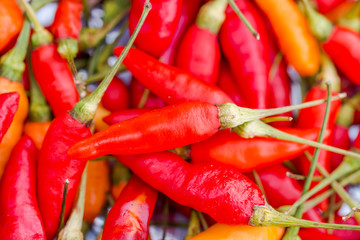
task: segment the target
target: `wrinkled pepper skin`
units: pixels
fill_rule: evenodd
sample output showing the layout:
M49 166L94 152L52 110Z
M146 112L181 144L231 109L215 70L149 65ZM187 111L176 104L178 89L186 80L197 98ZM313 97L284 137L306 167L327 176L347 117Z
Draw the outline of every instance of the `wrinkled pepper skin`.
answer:
M265 205L264 199L260 190L255 184L242 174L237 169L214 164L191 164L175 154L170 152L161 152L149 154L129 156L117 156L118 160L130 169L145 182L166 195L171 199L182 205L194 208L196 210L206 213L219 223L232 224L248 224L250 218L255 205Z
M179 68L187 71L196 77L202 80L211 84L215 84L218 78L219 72L221 54L220 51L220 47L217 38L219 37L215 34L206 29L199 28L196 24L189 28L183 38L179 47L178 53L176 57L176 61L175 65Z
M59 39L68 38L78 39L81 29L81 17L83 6L83 0L61 0L58 5L58 8L56 12L54 20L51 26L50 25L50 30L53 34L55 38Z
M127 240L131 239L142 240L147 240L149 233L149 224L155 205L157 198L157 191L140 180L137 176L133 175L130 180L121 193L118 199L107 216L104 227L102 238L108 240Z
M228 225L217 223L216 224L207 229L199 234L187 240L258 240L262 239L271 240L281 240L284 233L284 228L271 226L265 227L254 227L246 225Z
M263 109L267 108L267 102L269 90L269 73L271 65L269 58L269 42L268 35L269 33L266 28L266 23L260 13L249 1L242 0L235 2L246 18L259 33L261 37L260 40L255 39L245 25L239 18L237 14L229 7L228 8L225 21L220 32L220 41L223 52L228 61L239 90L244 100L245 104L251 108L259 108Z
M0 30L0 52L20 33L24 20L24 18L22 12L17 3L16 0L1 0L0 3L0 23L1 21Z
M9 92L11 93L6 93L0 94L0 144L2 140L2 139L6 133L12 122L16 112L18 108L19 100L19 94L16 92Z
M360 34L351 29L340 26L335 26L331 34L328 38L327 41L322 44L322 47L326 53L327 53L338 68L355 84L360 85L360 77L358 73L358 69L360 68L360 50L358 46L360 45Z
M176 30L181 11L182 0L152 0L151 2L152 8L147 17L134 43L136 47L150 54L155 57L160 57L169 46ZM129 16L129 25L130 33L133 33L140 18L145 1L146 0L132 0Z
M79 100L79 96L74 81L73 76L66 60L62 58L57 51L57 48L55 44L49 44L47 45L43 45L37 48L32 52L31 59L34 75L44 95L56 117L61 115L72 109Z
M73 158L69 158L66 153L70 147L77 142L91 136L90 130L86 126L75 120L67 113L54 119L45 137L40 153L38 164L38 198L41 214L44 221L44 225L46 233L48 239L53 239L58 231L64 186L64 181L68 178L69 182L65 211L65 221L69 215L78 189L83 170L84 170L86 163Z
M0 202L1 206L0 213L0 222L1 220L0 231L1 239L8 240L26 240L31 239L42 240L46 240L46 238L36 198L36 162L37 150L34 144L30 138L26 136L23 136L14 148L8 163L2 180L0 186Z
M245 139L232 132L227 130L223 130L202 142L191 145L191 158L193 163L213 163L215 162L222 163L233 166L244 172L251 171L251 170L268 166L288 160L301 155L309 146L301 144L269 138L259 138ZM320 129L305 129L281 128L280 130L293 135L314 141L316 141Z
M254 0L258 6L265 14L270 22L280 48L289 64L293 66L300 75L305 76L310 76L316 73L320 67L320 52L319 47L315 38L311 33L305 17L301 12L296 4L296 2L292 0L269 0L265 1L261 0Z
M0 180L3 173L6 164L10 156L11 152L13 148L22 136L24 122L27 117L29 108L29 104L27 96L25 90L23 86L20 82L11 81L5 78L0 77L0 94L11 92L17 92L19 95L19 102L18 109L15 115L11 124L3 138L0 145Z
M152 152L157 152L171 149L202 141L216 133L221 125L218 116L218 108L214 105L208 103L196 102L185 102L172 105L145 113L135 118L124 121L113 125L101 132L97 133L91 137L72 146L68 153L70 157L77 159L88 160L108 154L119 155L140 154Z
M152 92L164 100L165 103L170 104L191 100L194 101L201 101L216 104L221 104L229 102L232 102L231 98L225 94L222 90L217 87L207 83L182 70L162 63L156 59L137 49L131 49L125 59L124 64L128 69L137 79L141 83ZM123 47L117 47L114 51L115 55L118 56L122 53Z

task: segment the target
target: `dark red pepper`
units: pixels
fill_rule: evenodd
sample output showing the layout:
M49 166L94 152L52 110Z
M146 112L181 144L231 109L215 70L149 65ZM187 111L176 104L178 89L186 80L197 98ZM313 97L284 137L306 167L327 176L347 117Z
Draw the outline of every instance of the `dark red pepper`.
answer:
M36 198L36 180L37 176L36 171L36 156L37 150L32 140L24 135L13 149L11 156L7 164L0 186L0 202L1 206L0 215L0 234L2 239L13 240L25 240L29 239L46 240L44 229Z
M103 119L107 124L112 125L118 123L122 121L128 120L138 116L149 111L154 110L154 108L143 108L139 109L132 109L115 112L104 118Z
M131 107L134 108L138 108L141 100L144 96L145 88L139 81L134 78L132 78L130 85L130 97ZM146 101L143 107L158 108L166 106L166 105L163 100L154 94L155 93L150 92L146 99Z
M152 188L140 180L137 176L133 175L128 183L122 191L114 206L111 209L106 218L102 238L108 240L127 240L131 239L142 240L147 240L149 234L148 230L150 221L155 205L157 198L157 191Z
M6 93L0 94L0 144L3 137L9 128L15 114L18 108L19 100L19 94L16 92L9 92L11 93Z
M123 82L122 80L115 76L106 90L102 99L102 105L107 109L112 112L123 110L129 108L129 93L127 88Z
M172 38L175 33L178 21L180 16L182 0L151 0L152 9L147 18L142 28L141 29L138 37L135 41L135 46L144 51L145 51L155 57L160 57L169 46L171 42ZM132 0L132 2L129 17L129 28L132 35L136 26L140 18L145 0Z

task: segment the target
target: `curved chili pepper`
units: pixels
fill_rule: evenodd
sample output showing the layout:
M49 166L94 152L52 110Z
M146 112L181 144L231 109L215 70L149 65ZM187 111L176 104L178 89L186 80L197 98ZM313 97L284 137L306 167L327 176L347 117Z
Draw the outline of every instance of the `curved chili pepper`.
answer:
M220 47L217 38L218 33L220 30L221 26L225 19L225 10L227 5L227 1L221 0L213 0L208 2L201 7L197 16L195 24L190 27L185 34L179 46L175 63L176 66L187 71L203 81L213 84L215 84L217 80L219 72L221 54L220 51Z
M107 90L106 90L102 99L102 104L104 107L112 112L123 110L129 108L129 95L128 90L124 83L123 84L122 80L115 76L113 80L111 82Z
M319 12L324 13L330 12L332 10L343 3L347 1L348 0L315 0L314 2L316 3L317 9Z
M175 55L178 49L179 42L182 38L186 29L188 28L191 23L195 20L196 16L197 13L202 1L200 0L183 0L182 3L180 15L176 30L172 38L172 40L169 46L165 52L161 55L160 60L165 63L171 65L173 65Z
M132 78L130 85L130 99L132 108L138 108L141 100L143 97L145 93L145 88L139 81L134 78ZM143 107L158 108L163 107L166 105L163 100L154 94L155 93L150 92Z
M283 166L279 164L270 167L264 168L257 170L258 176L259 176L266 195L267 200L272 207L277 208L282 206L291 205L297 201L301 197L302 193L302 187L299 182L294 179L287 176L288 170ZM309 220L319 222L325 222L317 210L313 208L305 212L303 218ZM317 231L325 232L322 229L317 229Z
M149 111L154 110L154 108L143 108L139 109L133 109L125 110L113 113L103 119L107 124L111 125L127 120L131 119Z
M110 189L110 177L109 179L110 169L108 161L89 161L87 168L87 174L86 187L84 209L84 220L90 223L92 223L95 218L99 215L106 201L106 194Z
M307 21L293 0L269 0L265 1L259 0L255 0L256 3L268 18L273 29L281 50L289 63L291 65L295 68L300 75L305 76L310 76L316 73L320 66L320 53L318 45L315 38L312 35L307 25Z
M190 99L194 101L202 101L216 104L220 104L228 102L232 102L231 98L218 88L207 83L177 68L170 66L164 64L154 58L139 50L135 49L131 49L124 61L124 63L130 72L147 88L165 101L165 103L170 104L178 102L187 101ZM119 56L123 49L123 47L117 47L114 51L116 56Z
M78 51L78 45L77 41L79 37L81 29L81 17L83 6L83 0L61 0L58 5L54 20L51 26L50 25L50 30L53 34L55 38L59 40L59 45L58 49L60 54L66 58L75 57Z
M48 239L52 239L56 235L59 225L63 191L64 191L64 183L67 178L69 181L65 212L65 219L69 216L76 194L80 181L82 173L87 163L73 158L69 158L66 153L70 146L87 137L91 136L90 130L83 124L72 117L68 112L54 119L49 128L44 140L40 153L38 164L38 198L40 210L44 223L46 234Z
M245 106L244 102L241 95L238 90L238 88L233 78L233 76L228 65L225 61L222 61L220 65L220 69L219 78L217 82L217 86L225 92L232 99L234 103L240 106Z
M157 198L157 192L139 179L139 178L133 175L128 183L120 195L114 206L113 206L108 215L105 222L102 239L112 240L122 240L132 239L147 240L149 234L148 230L150 221L155 205Z
M138 37L135 41L135 46L142 50L147 52L155 57L160 57L163 53L169 46L176 29L179 18L180 17L182 0L151 0L152 9L147 18L140 32ZM132 35L136 26L140 18L145 0L132 0L131 8L129 15L129 28Z
M248 29L233 10L228 10L225 21L220 32L220 43L225 56L229 63L231 70L234 75L237 84L245 102L250 108L267 108L267 104L269 89L269 73L271 65L269 61L269 33L266 28L266 24L263 18L250 1L237 1L236 4L245 16L246 18L261 36L261 40L258 40L250 33Z
M46 240L46 238L36 198L36 148L30 137L24 136L19 141L13 150L2 179L0 187L0 205L1 203L0 219L1 223L0 228L1 239L18 240L33 239Z
M0 20L1 24L0 29L1 34L0 35L0 52L20 33L24 20L24 18L22 12L17 3L16 0L7 0L3 1L0 1Z
M234 224L248 224L250 218L255 205L263 205L265 203L260 190L256 185L234 168L227 168L222 166L201 164L191 165L175 154L170 152L157 153L142 155L118 157L118 160L128 167L138 176L144 181L176 202L182 205L191 207L197 210L208 214L217 221L221 223Z
M292 142L277 140L269 138L261 138L245 139L234 133L223 130L202 142L191 145L191 158L194 163L210 163L217 162L224 163L228 165L234 166L243 172L250 171L254 169L265 167L291 159L302 154L309 146ZM281 131L313 141L317 139L319 129L303 129L283 128Z
M245 225L228 225L217 223L216 224L207 229L199 234L187 240L246 240L257 240L261 239L272 240L280 240L284 233L284 228L271 226L265 227L253 227Z
M298 235L301 239L302 240L314 240L312 239L321 240L345 240L343 239L338 237L332 234L322 233L321 233L317 231L305 229L303 229L299 231Z
M40 87L42 92L49 103L53 112L56 117L61 115L72 109L79 100L79 96L74 81L73 76L66 60L62 58L57 51L55 44L46 44L37 48L32 52L31 59L34 75Z
M0 94L0 144L2 140L2 139L10 126L11 122L12 122L18 108L19 100L19 93L15 92L9 92L11 93L6 93Z

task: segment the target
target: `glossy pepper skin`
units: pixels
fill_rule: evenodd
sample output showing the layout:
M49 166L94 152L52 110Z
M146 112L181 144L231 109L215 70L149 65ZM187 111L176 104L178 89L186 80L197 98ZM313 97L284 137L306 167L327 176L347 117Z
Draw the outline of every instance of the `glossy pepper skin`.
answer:
M82 173L87 163L73 158L69 158L66 153L70 146L83 139L91 136L90 130L78 121L74 119L67 113L66 113L54 119L45 137L40 153L38 164L38 198L40 210L44 221L44 225L46 233L48 239L52 239L56 235L59 225L63 191L65 179L69 180L68 192L65 210L65 220L69 215L75 198Z
M9 92L11 93L6 93L0 94L0 144L2 140L2 139L6 133L13 119L18 108L19 100L19 94L16 92Z
M155 205L157 198L157 191L140 180L137 176L133 175L128 183L120 195L114 206L111 209L106 219L102 238L109 240L126 240L130 239L147 240L149 233L149 227L150 219L154 210Z
M109 179L110 171L110 167L108 161L92 161L88 162L87 171L86 190L85 195L84 216L83 220L92 223L95 218L99 215L103 207L106 202L106 194L110 189L110 177Z
M0 1L0 20L1 24L0 29L0 52L20 33L24 20L24 18L22 12L17 3L16 0L4 0Z
M10 156L11 152L13 148L21 137L23 129L23 124L28 114L29 105L27 96L23 86L20 82L15 81L11 81L8 79L0 77L0 94L4 93L13 92L17 92L19 95L19 102L18 109L9 128L8 128L7 132L4 136L0 145L0 179L2 175L6 164Z
M254 227L246 225L228 225L217 223L212 226L199 234L193 237L189 238L189 240L257 240L261 239L272 240L280 240L284 232L284 228L271 226L265 227Z
M194 208L209 215L215 220L220 223L231 224L248 224L250 218L255 205L264 205L265 203L260 190L255 184L237 170L238 169L223 166L204 164L189 164L180 157L173 153L169 152L162 152L149 154L129 156L119 156L118 160L128 167L138 176L144 181L176 202L182 205Z
M231 98L225 94L222 90L197 78L182 70L162 63L154 58L139 50L135 49L131 49L125 59L124 64L133 75L147 88L158 96L163 99L165 103L170 104L191 100L207 102L215 104L222 104L228 102L232 102ZM117 47L114 51L116 56L120 55L124 47Z
M324 50L330 57L338 68L355 84L360 85L360 77L357 70L360 68L360 49L356 46L360 46L360 34L350 29L340 26L335 26L327 40L323 44L322 42L322 47Z
M66 60L62 58L57 51L57 48L55 44L46 44L37 48L32 52L31 59L34 75L44 95L56 117L61 115L72 109L79 100L79 96L73 79L73 76Z
M160 57L165 50L169 47L173 36L176 30L177 24L180 16L182 0L151 0L152 9L148 15L134 43L136 47L150 54L155 57ZM129 16L129 25L130 33L133 33L141 15L145 0L132 0Z
M301 76L310 76L316 73L320 67L320 53L318 45L315 38L311 33L307 24L305 17L301 12L293 0L269 0L265 1L261 0L255 0L256 3L268 18L273 29L281 50L290 65L292 65Z
M218 108L212 104L200 102L185 102L172 105L145 113L135 118L115 124L103 131L96 134L89 138L74 145L68 152L69 156L78 159L88 160L100 156L108 154L124 155L133 154L138 154L168 150L204 140L217 132L220 126L218 114Z
M68 38L78 39L81 29L81 17L83 6L83 0L61 0L58 5L58 9L57 9L54 20L51 26L50 25L50 30L53 34L55 38L59 39Z
M245 172L279 163L295 157L301 155L309 146L301 144L267 138L259 138L245 139L239 136L235 133L223 130L204 141L191 145L191 158L193 163L224 163L238 168L240 171ZM302 129L300 130L292 128L282 128L280 130L290 134L314 141L315 141L319 133L319 129Z
M112 112L123 110L129 108L129 93L127 88L123 82L122 81L122 80L115 76L106 90L102 99L102 105L107 109Z
M149 111L154 110L154 108L142 108L140 109L130 109L117 112L111 114L103 119L107 124L112 125L120 122L123 121L131 119Z
M1 223L0 230L1 238L5 240L26 240L31 239L46 240L46 238L36 198L36 156L37 150L34 144L30 138L26 136L23 136L14 148L6 168L0 187L0 205L1 203L0 218Z
M239 18L237 14L229 7L228 8L225 21L220 32L220 41L223 52L228 61L238 87L246 105L252 108L267 108L267 102L269 90L269 73L271 64L269 60L269 40L267 35L269 34L266 28L266 24L263 17L250 1L243 0L235 2L246 18L261 36L260 40L255 39L245 25Z

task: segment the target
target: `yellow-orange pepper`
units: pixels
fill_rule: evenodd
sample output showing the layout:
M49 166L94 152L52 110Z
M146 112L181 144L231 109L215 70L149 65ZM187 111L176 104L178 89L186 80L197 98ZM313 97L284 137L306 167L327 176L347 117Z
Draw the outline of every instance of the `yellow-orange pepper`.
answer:
M34 142L37 148L37 149L41 149L41 148L44 138L51 123L52 122L27 122L24 126L24 134L28 135Z
M95 130L97 131L101 131L106 129L109 125L103 121L103 118L111 114L111 112L103 107L100 102L100 104L99 104L94 117L95 125Z
M199 234L194 237L187 239L190 240L280 240L284 233L284 228L271 226L265 227L254 227L246 225L228 225L217 223L203 232Z
M316 73L320 67L320 50L317 42L315 38L311 33L305 17L298 8L295 1L291 0L254 0L268 18L273 29L280 47L280 48L288 62L295 68L300 75L305 76L310 76Z

